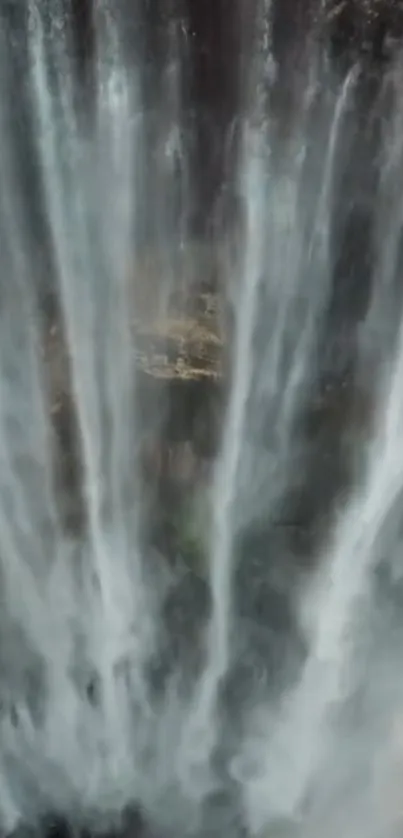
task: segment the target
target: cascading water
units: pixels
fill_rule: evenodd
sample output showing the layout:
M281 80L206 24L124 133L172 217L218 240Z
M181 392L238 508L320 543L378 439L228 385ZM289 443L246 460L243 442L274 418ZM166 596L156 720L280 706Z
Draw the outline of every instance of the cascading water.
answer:
M349 481L310 546L309 568L302 572L296 557L278 549L270 534L295 489L306 493L307 427L321 379L337 259L337 195L345 187L351 207L362 200L355 183L344 185L353 123L360 106L361 68L355 67L338 81L321 45L297 82L302 95L283 113L277 90L282 80L271 53L271 4L262 2L255 17L263 37L255 39L240 107L240 144L234 180L244 216L234 247L228 247L228 232L217 231L216 257L221 273L215 293L232 314L232 334L223 334L231 360L226 404L209 493L208 569L209 611L196 625L191 656L175 657L162 677L166 599L181 575L153 556L148 535L152 498L141 462L148 426L162 424L161 416L145 411L139 386L138 320L151 317L151 331L169 316L170 300L188 279L188 297L196 293L194 274L198 255L185 258L191 211L190 145L181 88L183 50L176 34L169 42L167 84L150 109L136 27L144 11L106 0L93 5L94 45L91 114L78 96L69 0L29 1L17 34L5 3L0 5L0 575L0 826L4 835L23 825L35 826L50 813L64 817L74 829L116 829L127 810L142 810L145 822L162 834L367 835L391 838L402 828L397 790L403 767L398 728L403 706L403 681L399 669L403 624L401 617L400 506L403 487L403 318L399 278L403 221L401 64L391 64L376 102L374 120L382 118L370 245L375 256L367 281L372 297L355 339L355 390L369 392L366 428L350 428L353 452ZM82 516L73 530L66 522L52 407L54 395L38 253L35 212L42 216L43 250L49 249L47 281L54 299L65 389L76 439L77 493ZM13 57L16 37L25 61L26 138L14 122ZM291 615L286 635L275 628L274 609L256 607L256 586L266 592L278 584ZM162 254L163 277L145 274L144 242ZM37 188L38 208L29 197L25 142ZM254 532L268 533L256 570Z

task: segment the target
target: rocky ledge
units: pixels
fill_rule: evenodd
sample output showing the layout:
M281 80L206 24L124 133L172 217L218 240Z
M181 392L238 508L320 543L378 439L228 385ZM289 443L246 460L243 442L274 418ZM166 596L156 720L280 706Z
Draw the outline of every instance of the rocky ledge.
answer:
M222 376L222 358L223 340L219 324L217 296L211 293L198 296L198 312L191 314L173 314L157 318L153 322L144 324L140 319L134 326L137 366L144 372L157 378L194 380L217 379Z

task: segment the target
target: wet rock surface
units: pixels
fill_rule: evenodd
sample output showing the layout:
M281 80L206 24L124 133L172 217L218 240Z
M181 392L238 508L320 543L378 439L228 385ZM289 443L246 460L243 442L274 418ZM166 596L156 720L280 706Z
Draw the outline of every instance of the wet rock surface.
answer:
M329 0L325 5L325 30L331 41L336 56L343 54L357 57L361 54L365 54L376 61L387 59L403 34L403 8L401 2L394 0Z

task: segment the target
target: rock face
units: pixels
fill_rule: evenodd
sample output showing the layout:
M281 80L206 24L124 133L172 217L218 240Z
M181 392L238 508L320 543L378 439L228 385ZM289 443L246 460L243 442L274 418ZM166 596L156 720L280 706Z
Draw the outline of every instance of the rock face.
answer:
M144 432L141 450L142 467L155 495L156 505L166 508L166 521L174 515L173 505L196 487L207 486L219 440L229 352L228 314L221 288L222 263L210 244L200 240L182 250L168 241L167 250L145 252L133 270L133 348L137 369L138 399L144 413ZM335 211L338 229L333 236L334 292L329 313L329 329L336 334L340 323L348 320L348 337L353 353L356 322L364 317L370 290L368 261L370 254L372 199L377 177L376 166L365 162L377 160L377 140L367 117L381 84L382 63L388 56L395 40L403 31L403 4L392 0L326 0L317 29L331 43L336 66L342 67L363 56L365 65L359 97L364 115L348 168L348 189L342 181ZM354 374L345 374L352 359L347 357L346 368L326 371L306 423L307 445L312 468L311 483L323 486L322 501L328 507L339 483L344 480L342 427L365 425L370 411L367 397L354 390ZM46 340L46 355L49 360L54 423L63 466L60 479L73 495L80 481L74 430L74 414L69 393L67 360L57 314L52 316ZM292 47L315 20L319 5L313 0L279 0L274 5L273 48L279 60L293 54ZM203 53L203 68L209 65L215 19L229 13L223 0L203 20L201 6L189 16L197 21L194 50L195 74ZM287 510L288 524L308 528L317 501L304 491L302 497L292 499ZM233 55L228 49L222 56L228 77L235 83ZM208 91L201 83L193 89L194 97L201 96L203 108L209 108ZM85 20L77 20L77 27L89 27L91 0L87 0ZM234 115L228 105L222 130L224 136ZM87 41L84 36L80 42L83 55ZM224 179L222 172L216 173L218 184ZM361 201L350 206L358 193ZM206 211L207 203L200 202L201 211ZM236 98L231 98L233 112L236 108ZM217 143L222 140L211 131Z
M177 280L169 287L160 259L146 260L147 273L143 262L133 282L134 288L132 327L136 390L135 396L139 412L140 449L138 454L147 491L153 499L152 520L158 547L165 552L175 548L161 542L172 541L170 519L178 518L178 510L184 497L208 481L218 444L223 391L223 350L224 344L219 297L212 284L206 255L199 246L188 258L184 267L194 266L194 280L186 292L184 284ZM54 315L45 337L45 358L52 401L51 414L55 432L57 478L66 502L67 524L75 529L81 526L82 515L80 491L81 478L79 449L69 375L69 362L64 340L62 323L53 306Z
M205 525L194 520L196 506L200 507L211 481L213 464L219 447L226 388L223 357L226 340L222 327L218 294L200 287L199 292L177 298L169 306L137 309L133 318L133 350L135 354L137 391L136 398L140 411L141 442L139 455L144 483L150 503L149 522L152 544L174 561L177 554L184 550L189 554L189 561L200 563L200 531ZM357 392L353 376L349 379L344 368L339 375L326 373L318 385L317 392L305 421L306 479L301 490L291 496L283 507L277 527L285 528L293 542L300 544L302 532L306 542L305 555L311 551L310 534L319 517L323 523L340 485L348 478L345 465L348 445L348 429L366 427L370 413L370 404L365 394ZM75 529L81 526L80 472L78 447L73 406L69 390L69 369L60 325L56 323L48 331L46 349L53 401L52 414L56 435L59 467L58 476L67 504L67 524Z
M403 30L403 8L401 3L394 0L328 0L325 9L325 27L336 54L341 55L366 53L374 59L379 60L386 58L394 41L402 36Z

